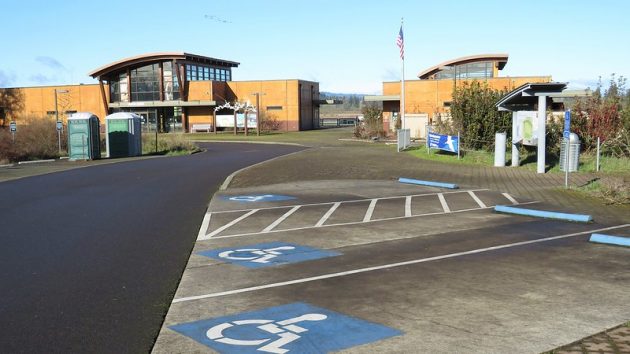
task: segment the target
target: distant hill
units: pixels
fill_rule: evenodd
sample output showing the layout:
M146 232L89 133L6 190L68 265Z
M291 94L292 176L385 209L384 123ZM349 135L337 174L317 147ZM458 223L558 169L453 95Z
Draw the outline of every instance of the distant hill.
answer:
M329 105L322 105L320 108L320 115L323 116L335 114L360 114L362 108L364 104L364 98L365 94L349 93L320 92L320 100L333 99L343 101L343 104Z

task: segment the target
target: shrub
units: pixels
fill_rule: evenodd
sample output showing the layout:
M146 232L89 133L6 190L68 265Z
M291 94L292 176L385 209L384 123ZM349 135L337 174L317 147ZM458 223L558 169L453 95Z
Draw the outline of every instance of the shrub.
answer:
M12 135L8 130L4 130L0 136L0 160L13 162L31 160L59 158L58 134L56 128L56 122L48 119L36 118L31 118L26 120L28 124L19 125L15 137L15 142L13 142ZM66 137L65 130L62 139L62 148L65 148Z
M183 133L175 133L159 134L157 142L157 151L156 153L155 140L155 134L143 134L142 140L143 138L142 146L143 154L152 154L159 153L157 154L177 153L198 151L199 149L196 145L188 140Z

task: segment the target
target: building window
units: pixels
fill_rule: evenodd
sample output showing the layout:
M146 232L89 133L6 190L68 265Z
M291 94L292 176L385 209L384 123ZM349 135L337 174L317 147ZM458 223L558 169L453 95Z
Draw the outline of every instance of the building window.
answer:
M160 99L159 84L159 65L156 63L131 70L131 95L132 101L155 101Z
M46 114L52 116L56 115L56 111L47 111Z
M281 110L284 108L281 106L267 106L266 108L268 111L273 110Z

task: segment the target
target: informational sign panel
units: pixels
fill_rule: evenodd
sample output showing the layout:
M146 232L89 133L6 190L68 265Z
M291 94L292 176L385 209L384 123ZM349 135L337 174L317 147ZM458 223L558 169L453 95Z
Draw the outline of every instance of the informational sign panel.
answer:
M16 122L15 121L11 121L13 122L10 122L10 132L16 132L17 128Z
M56 129L59 131L63 130L63 125L62 121L57 121L56 124Z
M428 133L428 144L430 149L437 149L450 152L457 153L459 150L459 138L456 136L447 135L443 135L432 132Z
M516 128L515 133L513 137L513 143L520 143L524 145L531 146L537 146L537 136L538 122L537 117L538 115L536 111L518 111L516 114L516 121L513 123L516 124Z
M366 321L305 303L298 302L254 311L174 325L169 328L221 353L257 354L270 353L328 353L374 342L403 334L398 330L375 323Z
M224 128L234 128L234 117L231 113L230 115L216 115L216 123L217 127ZM256 113L247 113L248 123L248 128L256 128L257 124L257 117ZM244 128L245 126L244 122L245 122L245 113L237 113L237 128Z

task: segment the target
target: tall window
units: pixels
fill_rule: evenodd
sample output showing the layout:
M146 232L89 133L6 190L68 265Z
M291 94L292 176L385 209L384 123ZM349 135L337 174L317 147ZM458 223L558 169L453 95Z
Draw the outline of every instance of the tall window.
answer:
M156 63L131 70L131 95L132 101L154 101L160 99L159 84L159 65Z
M129 98L127 78L127 73L121 73L116 78L109 81L110 93L110 98L111 102L128 102Z
M176 73L174 71L172 62L168 61L163 63L163 69L164 91L164 99L168 101L173 100L179 100L179 84Z

